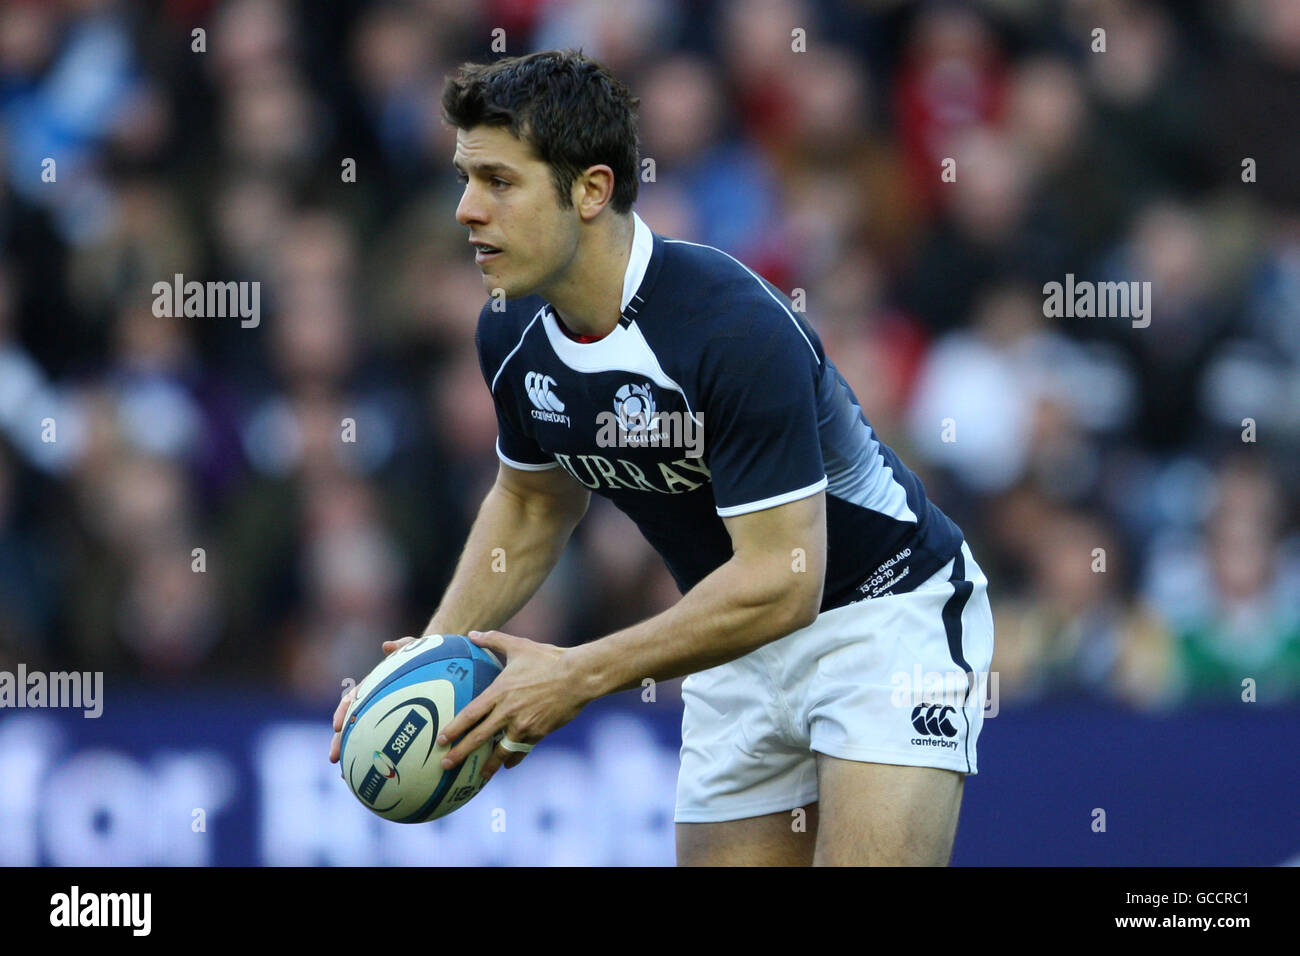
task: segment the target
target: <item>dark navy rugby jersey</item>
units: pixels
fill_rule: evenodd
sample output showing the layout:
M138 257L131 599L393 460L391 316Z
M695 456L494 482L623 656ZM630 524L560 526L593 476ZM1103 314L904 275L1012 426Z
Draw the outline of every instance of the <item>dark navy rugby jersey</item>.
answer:
M791 311L783 295L737 260L715 248L655 235L634 213L634 242L625 278L620 323L608 336L582 344L564 334L551 307L538 295L483 307L476 337L481 368L494 398L498 420L497 454L507 465L527 471L561 467L589 490L608 498L633 520L664 560L683 594L733 555L723 518L765 509L826 491L828 555L821 611L863 599L912 590L948 562L958 551L963 537L955 524L926 498L920 482L876 436L851 390L827 356L814 330Z

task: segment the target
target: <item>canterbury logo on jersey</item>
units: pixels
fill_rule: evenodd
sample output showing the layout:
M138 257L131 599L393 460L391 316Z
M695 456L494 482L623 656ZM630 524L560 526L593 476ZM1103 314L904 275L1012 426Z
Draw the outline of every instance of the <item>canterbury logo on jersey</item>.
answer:
M528 372L525 377L525 388L530 401L535 406L531 416L540 421L562 423L568 427L572 427L568 415L563 415L566 406L553 392L556 382L553 377L537 372Z
M917 745L955 749L957 745L955 740L942 739L957 737L958 730L948 717L957 710L952 705L946 705L921 703L912 710L911 724L921 736L912 739L910 743Z

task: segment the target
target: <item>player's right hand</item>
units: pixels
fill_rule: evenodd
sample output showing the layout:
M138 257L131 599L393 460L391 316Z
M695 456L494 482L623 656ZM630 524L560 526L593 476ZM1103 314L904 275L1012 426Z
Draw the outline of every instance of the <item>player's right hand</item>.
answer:
M331 743L329 754L330 762L336 763L340 760L343 723L347 712L356 695L356 687L354 684L341 699L333 718L333 727L334 733ZM415 640L415 637L408 636L398 640L383 641L381 648L386 656Z

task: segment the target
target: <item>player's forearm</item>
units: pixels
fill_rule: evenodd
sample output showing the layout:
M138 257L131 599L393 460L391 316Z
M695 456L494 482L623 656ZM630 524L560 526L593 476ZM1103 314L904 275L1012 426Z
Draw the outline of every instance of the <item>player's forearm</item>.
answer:
M641 686L646 677L657 681L675 678L725 663L809 624L816 616L822 593L804 574L769 568L760 570L735 558L711 573L671 608L638 624L572 650L569 655L575 678L584 688L585 695L593 698Z
M452 579L424 633L465 634L471 629L488 630L499 628L527 603L554 567L581 515L544 507L529 507L522 499L495 485L485 498L468 537Z

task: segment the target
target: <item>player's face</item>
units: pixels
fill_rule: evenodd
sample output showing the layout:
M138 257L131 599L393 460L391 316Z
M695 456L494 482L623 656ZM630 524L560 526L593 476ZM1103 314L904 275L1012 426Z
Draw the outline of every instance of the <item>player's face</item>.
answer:
M475 246L475 260L481 270L485 291L500 289L511 299L542 291L563 274L575 256L578 237L578 217L574 208L561 209L548 166L534 155L531 147L500 127L479 126L469 130L458 130L454 162L465 188L456 212L457 222L469 228L471 242L488 246Z

